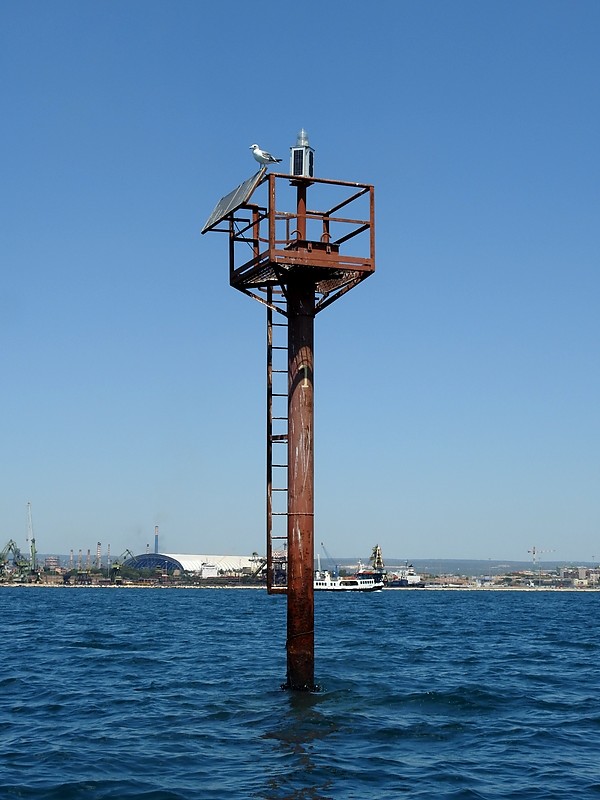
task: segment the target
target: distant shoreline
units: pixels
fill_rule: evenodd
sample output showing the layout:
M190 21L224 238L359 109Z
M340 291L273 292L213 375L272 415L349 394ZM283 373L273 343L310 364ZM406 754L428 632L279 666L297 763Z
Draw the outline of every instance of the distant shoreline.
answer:
M229 590L243 590L266 591L265 586L239 585L227 585L209 584L201 586L196 585L192 586L173 585L169 586L161 585L130 584L126 585L68 585L53 583L0 583L0 589L28 589L35 588L69 590L93 589L98 590L129 590L133 589L156 590L204 590L208 589ZM441 586L432 585L423 587L386 587L383 592L398 591L416 593L426 591L448 591L452 592L467 591L490 592L516 592L589 593L600 592L600 587L561 587L539 586L530 587L526 586L493 586L489 585Z

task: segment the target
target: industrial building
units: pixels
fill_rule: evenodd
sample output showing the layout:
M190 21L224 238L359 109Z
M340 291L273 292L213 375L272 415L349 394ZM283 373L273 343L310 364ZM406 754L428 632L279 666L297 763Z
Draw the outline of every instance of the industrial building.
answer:
M264 559L255 554L251 556L196 554L171 554L154 552L137 555L126 560L122 566L140 570L162 571L172 574L176 572L195 574L202 578L216 577L220 575L251 574L257 573L266 563Z

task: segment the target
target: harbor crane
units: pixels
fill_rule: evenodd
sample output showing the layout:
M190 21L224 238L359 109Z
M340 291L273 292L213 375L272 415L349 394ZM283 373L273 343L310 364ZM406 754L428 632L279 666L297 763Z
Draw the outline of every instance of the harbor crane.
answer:
M554 549L541 550L535 546L531 546L533 547L528 551L532 556L532 570L535 574L536 564L537 562L539 565L539 570L538 585L541 586L542 578L541 579L542 568L541 563L539 560L539 555L555 552Z
M0 552L0 569L2 573L11 577L15 574L21 576L27 573L29 566L29 562L22 554L16 542L12 538Z
M321 542L321 547L327 559L334 568L332 572L334 576L338 574L339 568L339 564L337 564L328 551L325 546L323 542Z
M114 561L111 569L109 564L109 574L113 582L121 582L121 576L120 571L124 563L129 559L134 559L135 557L131 550L127 549Z
M37 573L37 554L35 538L33 530L31 507L31 502L27 502L27 541L30 548L30 557L31 573Z
M121 565L127 560L136 558L130 549L126 549L115 561L113 564L113 569Z

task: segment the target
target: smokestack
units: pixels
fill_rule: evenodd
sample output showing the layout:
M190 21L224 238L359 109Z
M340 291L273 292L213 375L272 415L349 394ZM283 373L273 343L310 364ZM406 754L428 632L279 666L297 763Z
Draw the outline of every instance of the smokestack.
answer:
M154 553L157 554L159 553L158 536L158 524L155 528L154 549Z

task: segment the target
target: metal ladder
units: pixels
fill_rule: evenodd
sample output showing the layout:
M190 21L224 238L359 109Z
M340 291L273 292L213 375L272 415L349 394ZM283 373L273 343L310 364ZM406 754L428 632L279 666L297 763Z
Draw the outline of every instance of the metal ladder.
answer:
M282 594L287 592L288 451L288 328L286 316L273 311L274 294L277 298L277 306L285 310L286 306L282 291L269 286L267 292L267 498L267 521L267 590L269 594Z

